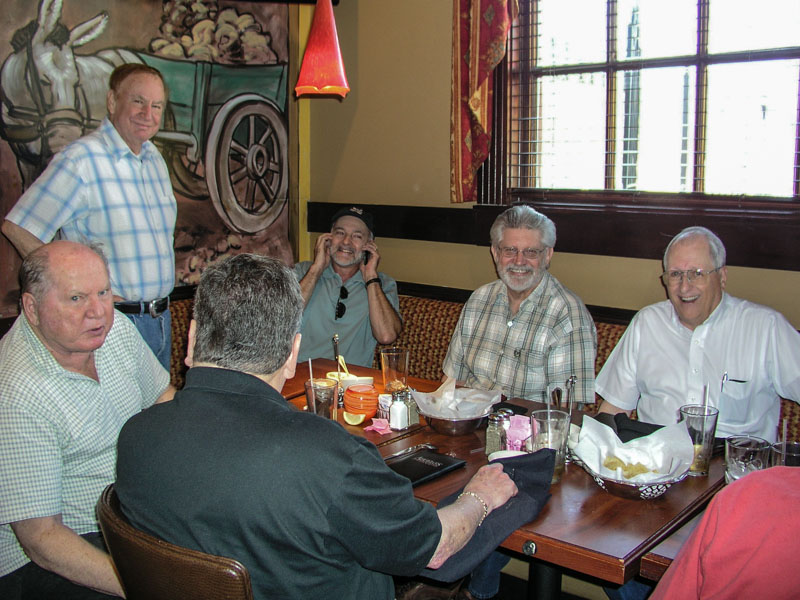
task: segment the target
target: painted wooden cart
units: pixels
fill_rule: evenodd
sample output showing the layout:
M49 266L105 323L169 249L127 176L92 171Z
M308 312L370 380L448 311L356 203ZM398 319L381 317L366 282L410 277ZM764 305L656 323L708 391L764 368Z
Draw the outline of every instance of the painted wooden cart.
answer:
M175 60L138 52L141 61L161 71L169 87L168 105L162 129L154 140L159 146L172 171L174 185L181 194L196 200L205 200L210 197L219 215L233 231L252 233L265 229L278 217L287 201L288 182L287 131L285 114L287 65L233 65Z

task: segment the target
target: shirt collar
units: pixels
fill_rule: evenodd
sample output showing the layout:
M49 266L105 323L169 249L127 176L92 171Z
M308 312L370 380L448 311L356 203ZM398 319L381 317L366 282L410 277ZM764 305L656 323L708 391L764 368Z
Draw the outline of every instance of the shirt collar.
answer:
M139 155L134 154L133 152L107 117L105 117L100 125L99 130L105 140L111 155L116 162L129 155L143 161L147 160L151 157L153 152L157 152L154 144L150 141L144 142Z
M719 321L728 309L729 305L728 294L723 291L721 299L719 303L705 321L696 327L694 331L689 329L681 323L677 312L669 299L665 301L669 303L671 310L671 320L675 328L679 331L684 331L690 336L695 332L699 330L703 330L708 327Z

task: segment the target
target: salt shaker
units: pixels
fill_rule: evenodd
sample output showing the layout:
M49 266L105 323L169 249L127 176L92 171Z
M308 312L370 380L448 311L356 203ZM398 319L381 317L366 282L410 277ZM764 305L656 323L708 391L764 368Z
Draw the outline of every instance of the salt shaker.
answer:
M408 408L401 396L393 395L393 401L390 408L390 428L394 430L402 430L408 428Z
M415 425L419 423L419 416L418 407L416 402L410 390L408 388L403 392L404 396L404 400L407 406L408 412L408 425L410 426Z

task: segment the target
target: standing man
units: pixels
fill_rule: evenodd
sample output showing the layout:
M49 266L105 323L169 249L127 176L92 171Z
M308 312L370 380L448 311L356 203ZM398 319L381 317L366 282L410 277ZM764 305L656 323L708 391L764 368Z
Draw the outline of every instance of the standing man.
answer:
M491 229L491 251L499 279L476 290L465 304L453 335L443 367L444 374L469 387L502 390L505 395L544 402L548 385L563 387L572 374L576 376L575 401L586 403L594 402L594 366L596 347L596 332L593 320L579 297L565 287L548 272L556 239L555 225L548 217L527 206L521 205L510 208L497 217Z
M391 574L412 575L426 567L436 568L466 544L486 516L518 491L500 465L487 465L478 471L455 503L439 510L414 498L409 480L390 470L372 443L348 433L334 421L296 410L279 394L286 379L293 377L300 344L299 328L304 305L299 285L292 271L276 259L242 253L205 269L195 297L194 318L190 324L187 381L173 402L146 410L130 419L119 435L116 487L122 510L134 525L168 542L241 561L249 572L256 600L326 598L392 600L394 592Z
M636 314L597 377L597 392L604 400L599 409L600 414L637 411L639 420L661 425L677 422L680 405L703 402L703 389L707 386L710 405L719 409L717 436L754 435L772 442L776 441L781 397L800 402L800 335L783 315L772 309L728 295L725 291L727 275L725 246L714 233L703 227L688 227L671 240L664 253L662 281L667 290L668 300L646 307Z
M172 393L167 372L157 361L131 323L126 318L115 317L107 267L101 254L93 248L69 241L56 241L35 249L23 261L20 271L22 312L0 343L0 597L4 600L93 599L123 594L110 558L104 550L94 508L103 488L114 480L117 435L126 420L157 400L167 400Z
M110 76L110 89L107 95L108 116L95 131L69 145L55 156L45 171L21 197L4 221L1 229L23 257L55 236L72 241L100 243L108 258L115 307L128 315L166 370L170 367L171 337L168 296L174 285L175 262L173 244L177 207L165 162L153 143L149 141L158 131L166 101L166 88L160 72L144 64L128 63L117 67Z
M402 328L396 282L386 274L377 272L380 256L373 237L373 218L371 214L356 206L337 211L332 220L331 232L320 236L316 241L313 260L296 264L294 270L299 280L305 305L302 327L302 342L298 360L304 361L310 358L334 358L332 336L338 333L340 354L351 364L372 366L376 343L389 344L395 341Z

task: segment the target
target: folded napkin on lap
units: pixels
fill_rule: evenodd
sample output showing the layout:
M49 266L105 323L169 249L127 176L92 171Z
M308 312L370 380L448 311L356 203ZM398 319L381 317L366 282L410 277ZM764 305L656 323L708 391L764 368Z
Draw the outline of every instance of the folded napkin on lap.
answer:
M490 513L464 548L452 556L438 569L424 569L419 575L438 581L451 582L468 575L515 530L536 518L550 497L549 491L554 469L555 453L548 448L529 454L493 461L502 464L504 472L514 481L518 488L518 493L507 502ZM462 489L441 501L437 507L442 508L454 503Z

